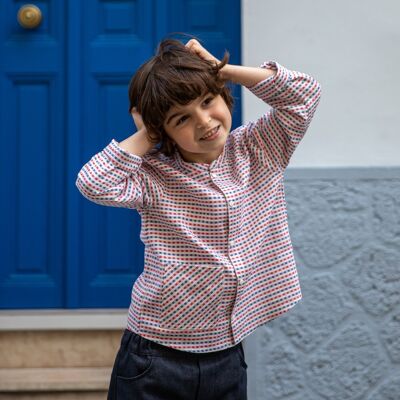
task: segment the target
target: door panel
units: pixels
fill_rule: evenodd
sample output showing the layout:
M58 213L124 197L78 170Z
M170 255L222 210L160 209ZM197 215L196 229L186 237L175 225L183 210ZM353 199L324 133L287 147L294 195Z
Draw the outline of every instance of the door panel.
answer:
M102 1L92 0L82 3L83 20L87 22L82 29L82 68L83 78L82 131L80 136L82 147L82 163L100 150L113 138L120 141L135 130L128 110L128 84L133 73L143 61L153 54L155 39L153 31L155 10L153 2L148 0L126 1ZM140 224L139 216L136 211L109 208L81 201L81 227L83 236L81 253L80 282L81 286L79 303L87 307L96 307L100 305L109 307L128 306L130 298L129 292L132 284L143 268L143 248L137 235Z
M61 3L39 2L44 22L37 30L27 30L19 26L16 17L21 1L2 1L0 11L0 86L1 90L0 107L1 146L0 151L0 177L2 184L2 195L0 199L1 218L0 237L1 260L0 279L0 306L13 308L59 307L63 306L63 290L61 275L64 268L63 242L65 237L65 228L62 211L65 207L64 172L65 168L64 129L64 36L64 21L61 17L63 11Z

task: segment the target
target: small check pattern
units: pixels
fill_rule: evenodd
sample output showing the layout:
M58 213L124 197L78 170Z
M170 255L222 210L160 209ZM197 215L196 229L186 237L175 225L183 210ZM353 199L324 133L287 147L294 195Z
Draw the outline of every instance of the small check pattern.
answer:
M185 162L178 151L171 157L150 152L141 157L124 151L114 139L84 165L78 175L76 185L84 197L98 204L134 209L140 214L142 223L140 237L145 246L145 268L133 285L127 325L128 329L150 340L175 349L197 353L217 351L236 345L260 326L286 312L302 299L302 295L288 225L284 188L284 172L294 151L307 130L320 101L321 87L317 80L304 73L290 70L275 61L267 61L260 67L274 69L277 74L247 88L271 107L257 119L235 129L230 133L220 156L210 164Z

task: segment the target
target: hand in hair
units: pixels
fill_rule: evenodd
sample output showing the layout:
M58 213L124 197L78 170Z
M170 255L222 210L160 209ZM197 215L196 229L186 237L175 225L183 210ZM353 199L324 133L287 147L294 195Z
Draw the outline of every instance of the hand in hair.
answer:
M189 48L189 50L195 54L196 54L201 58L207 61L215 62L217 64L221 63L220 62L220 61L210 53L195 39L192 39L187 42L185 46Z

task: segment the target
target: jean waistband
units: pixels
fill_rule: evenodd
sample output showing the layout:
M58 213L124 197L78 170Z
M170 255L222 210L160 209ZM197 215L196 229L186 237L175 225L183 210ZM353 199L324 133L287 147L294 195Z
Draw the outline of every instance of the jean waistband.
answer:
M125 329L121 342L122 347L128 347L130 352L140 355L149 355L157 357L157 356L161 357L164 356L189 359L209 358L222 356L237 350L242 344L241 342L234 346L229 348L213 352L199 353L193 353L168 347L147 339L132 331Z

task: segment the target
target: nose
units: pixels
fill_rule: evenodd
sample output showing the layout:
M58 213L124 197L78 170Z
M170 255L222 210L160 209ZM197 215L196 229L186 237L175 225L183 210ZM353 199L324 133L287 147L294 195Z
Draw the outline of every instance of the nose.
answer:
M211 121L211 117L207 114L209 113L199 112L197 115L197 128L202 129L200 128L208 127Z

